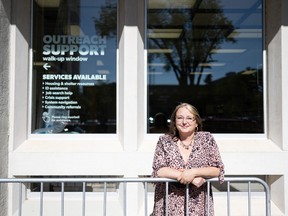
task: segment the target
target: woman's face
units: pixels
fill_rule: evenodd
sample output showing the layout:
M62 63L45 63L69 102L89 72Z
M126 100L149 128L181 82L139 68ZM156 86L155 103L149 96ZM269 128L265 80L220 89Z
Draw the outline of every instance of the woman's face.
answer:
M198 125L194 115L186 108L188 107L180 107L176 113L175 119L175 123L176 127L179 132L179 134L183 134L181 135L187 134L187 135L191 134L195 132L195 129Z

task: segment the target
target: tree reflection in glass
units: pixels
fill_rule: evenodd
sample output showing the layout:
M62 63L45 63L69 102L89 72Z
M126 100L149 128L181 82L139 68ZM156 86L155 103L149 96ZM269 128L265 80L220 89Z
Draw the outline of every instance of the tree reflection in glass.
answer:
M227 133L263 133L263 103L262 80L262 2L243 1L240 5L236 1L192 0L174 1L148 0L147 19L148 83L148 117L152 118L156 113L162 112L168 116L178 102L188 102L196 106L204 119L204 128L212 132ZM153 125L153 121L147 124L148 131Z

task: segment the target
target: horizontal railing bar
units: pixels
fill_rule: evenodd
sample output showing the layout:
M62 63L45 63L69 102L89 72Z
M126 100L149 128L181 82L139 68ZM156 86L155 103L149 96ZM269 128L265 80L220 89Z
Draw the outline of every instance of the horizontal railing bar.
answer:
M170 179L164 178L136 178L138 177L132 178L127 178L124 177L120 178L12 178L0 179L0 183L41 183L39 182L48 183L63 182L67 183L71 182L76 183L84 183L82 182L90 183L95 182L102 183L107 182L112 183L133 182L148 182L152 183L161 182L177 182L177 180ZM228 177L224 179L226 180L224 181L234 182L246 182L244 181L258 182L262 184L267 184L266 182L261 179L254 177L242 177L236 178L232 177ZM207 179L207 181L214 182L219 181L218 178L210 178L212 179Z

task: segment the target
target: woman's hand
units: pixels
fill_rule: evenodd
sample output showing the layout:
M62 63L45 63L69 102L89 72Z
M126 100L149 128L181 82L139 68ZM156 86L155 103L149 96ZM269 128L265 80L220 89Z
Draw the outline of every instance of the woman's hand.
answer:
M177 180L181 183L184 184L188 184L192 183L196 176L194 170L195 169L186 169L182 170L182 173L178 176Z
M183 169L185 170L180 170L181 172L177 179L180 183L184 184L188 184L192 183L194 185L199 188L200 187L206 182L205 178L201 177L197 177L196 174L196 170L194 169Z
M205 178L210 178L219 176L219 173L220 171L218 167L205 167L201 168L193 168L189 169L179 170L177 171L180 171L180 175L177 178L178 181L183 184L187 184L191 183L195 185L195 186L200 185L201 187L201 184L205 183ZM194 183L193 180L197 177L202 177L202 179L196 179Z
M193 179L192 184L194 185L198 188L202 186L206 181L204 178L200 177L197 177Z

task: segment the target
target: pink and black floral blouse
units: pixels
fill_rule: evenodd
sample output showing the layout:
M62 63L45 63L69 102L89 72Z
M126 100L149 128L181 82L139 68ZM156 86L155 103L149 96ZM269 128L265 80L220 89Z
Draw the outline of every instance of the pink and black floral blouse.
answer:
M222 161L218 147L212 135L208 132L197 132L195 136L193 147L187 163L186 165L178 148L177 142L169 135L163 135L159 137L154 154L152 177L157 177L157 171L163 167L169 167L177 169L185 169L206 167L211 166L220 168L219 180L222 184L224 181L224 165ZM199 188L191 184L189 187L189 216L204 216L208 215L207 208L207 201L208 197L207 190L207 184L205 183ZM169 183L168 202L168 216L182 216L186 215L185 210L185 202L186 185L179 183ZM153 213L150 215L157 216L165 216L165 183L156 183L155 189L154 206ZM212 190L210 190L209 205L210 216L214 215Z

